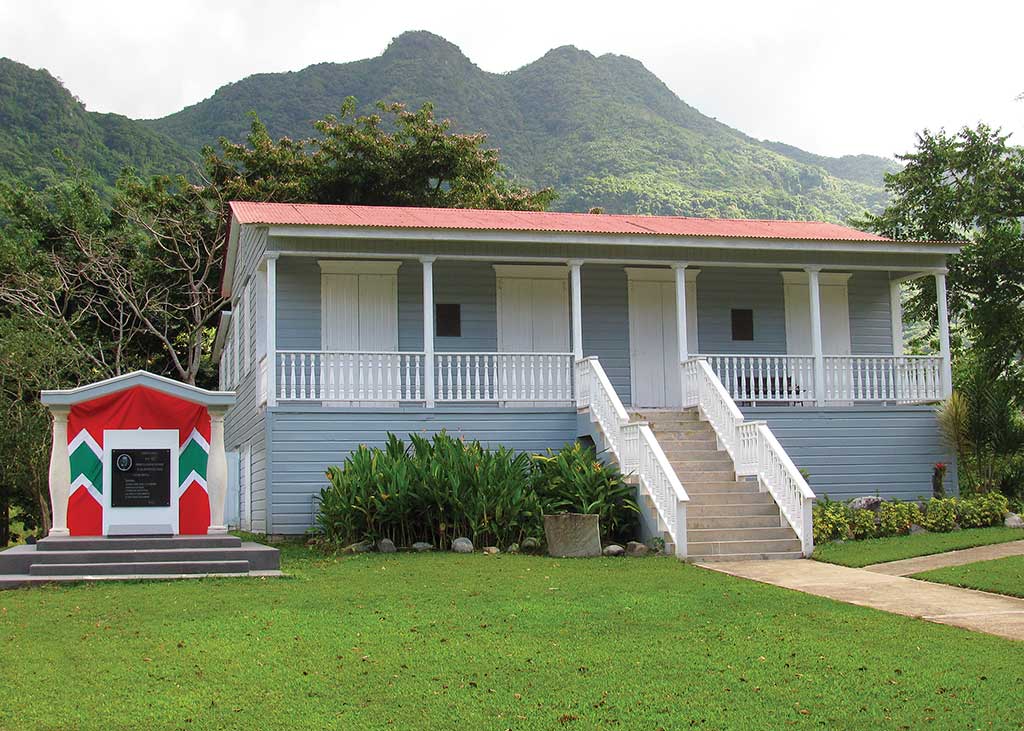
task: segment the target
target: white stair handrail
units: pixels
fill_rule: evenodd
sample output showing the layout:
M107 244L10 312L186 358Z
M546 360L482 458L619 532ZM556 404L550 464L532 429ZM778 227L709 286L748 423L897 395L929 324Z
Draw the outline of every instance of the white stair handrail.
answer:
M816 496L765 421L746 421L742 413L709 364L701 357L682 362L682 389L684 406L697 406L714 430L720 444L733 459L737 476L757 476L760 489L768 491L780 508L782 514L800 539L803 554L808 557L813 551L813 504Z
M591 417L601 428L608 448L615 456L624 474L633 473L637 475L642 487L651 498L657 512L659 523L672 538L676 556L685 560L687 552L686 509L689 497L647 422L630 422L629 415L596 357L588 357L577 361L577 401L579 409L589 409Z

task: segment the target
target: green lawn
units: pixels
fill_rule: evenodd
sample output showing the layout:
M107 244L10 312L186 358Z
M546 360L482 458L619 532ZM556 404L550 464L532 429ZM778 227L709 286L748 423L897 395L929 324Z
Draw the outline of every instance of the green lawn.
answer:
M917 574L912 577L919 579L1024 598L1024 556L1018 555L957 566L935 569Z
M536 729L965 728L1022 728L1017 695L1024 682L1024 644L843 604L719 574L667 558L567 560L520 556L375 554L324 560L292 547L286 553L287 579L213 579L168 583L103 584L0 592L0 646L3 654L0 729Z
M816 560L853 567L861 567L873 564L935 554L960 549L1024 539L1024 530L1000 527L961 530L948 533L927 533L856 541L832 542L816 546L812 557Z

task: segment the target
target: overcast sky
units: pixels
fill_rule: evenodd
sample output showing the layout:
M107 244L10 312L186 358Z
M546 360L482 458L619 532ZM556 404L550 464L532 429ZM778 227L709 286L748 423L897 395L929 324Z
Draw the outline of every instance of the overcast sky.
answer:
M1024 72L1020 41L1024 20L1024 3L1015 0L843 2L728 1L724 0L601 3L518 0L514 2L354 2L227 0L203 2L0 0L0 54L53 73L92 110L122 113L132 117L159 117L210 96L218 87L257 72L296 70L320 61L344 62L379 55L393 37L405 30L427 29L448 39L484 70L501 73L523 66L555 46L570 44L597 54L616 53L639 59L690 105L753 136L783 141L822 154L872 153L887 156L912 148L915 130L986 122L1014 132L1017 143L1024 143Z

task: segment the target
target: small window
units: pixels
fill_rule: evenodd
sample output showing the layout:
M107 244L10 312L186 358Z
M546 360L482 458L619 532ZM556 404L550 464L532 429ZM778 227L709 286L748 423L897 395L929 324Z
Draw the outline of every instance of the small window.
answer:
M751 341L754 339L753 316L753 311L750 309L733 309L731 312L732 341Z
M461 305L457 304L436 304L435 310L436 336L441 337L461 337Z

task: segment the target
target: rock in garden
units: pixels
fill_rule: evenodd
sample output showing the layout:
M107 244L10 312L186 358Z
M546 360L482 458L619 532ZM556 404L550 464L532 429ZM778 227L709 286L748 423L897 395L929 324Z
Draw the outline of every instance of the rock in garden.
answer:
M1015 513L1009 513L1004 520L1004 526L1012 528L1024 528L1024 520L1022 520L1021 516Z
M482 549L484 554L493 555L500 553L500 549L495 546L488 546Z
M520 552L520 547L518 543L511 543L505 550L506 553L514 554Z
M876 512L880 511L883 500L877 496L861 496L850 501L849 506L851 510L867 509Z
M566 514L544 515L544 531L549 555L553 557L595 557L601 555L601 549L599 525L599 518L597 514L568 513Z
M382 553L395 553L397 549L393 541L388 538L383 538L378 541L377 546L377 550Z
M363 553L373 551L373 543L370 541L361 541L349 545L342 549L341 553L346 554Z
M434 547L431 543L423 542L414 542L411 547L414 551L419 552L423 552L432 551Z
M927 532L926 529L921 526L913 523L910 527L909 532L912 536L913 535L919 534Z
M525 553L536 552L540 550L540 541L532 537L526 537L520 545L520 550Z
M602 552L604 556L622 556L625 552L625 548L620 545L616 544L610 544L604 547Z
M474 549L472 542L468 538L460 537L454 540L452 544L452 551L458 553L472 553Z
M648 546L643 543L636 541L629 541L625 548L625 555L634 557L638 557L647 555L649 551Z

